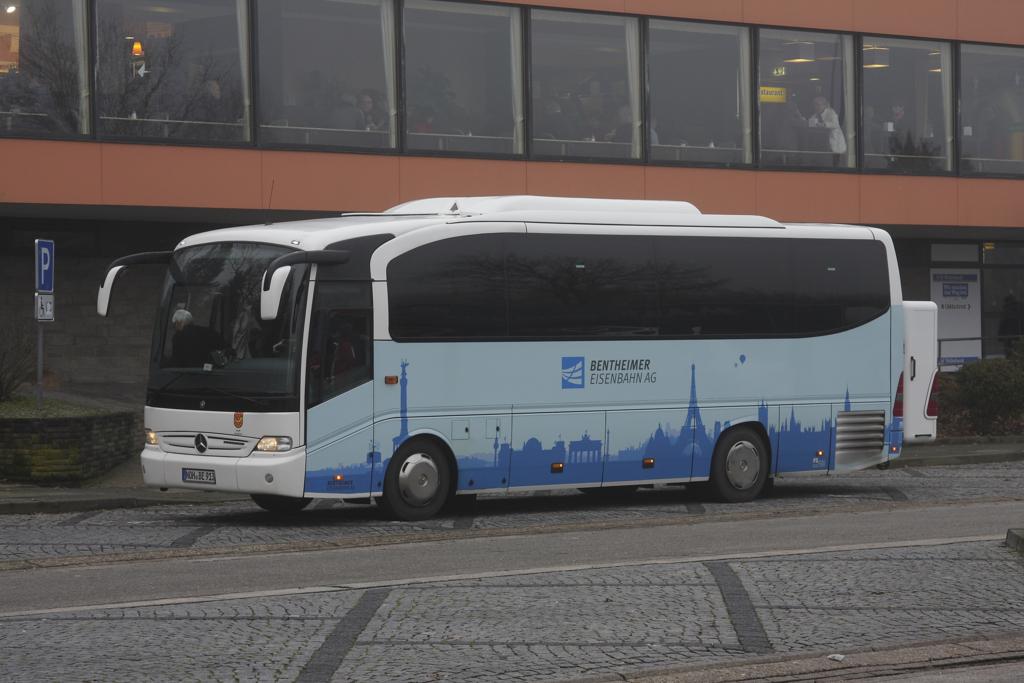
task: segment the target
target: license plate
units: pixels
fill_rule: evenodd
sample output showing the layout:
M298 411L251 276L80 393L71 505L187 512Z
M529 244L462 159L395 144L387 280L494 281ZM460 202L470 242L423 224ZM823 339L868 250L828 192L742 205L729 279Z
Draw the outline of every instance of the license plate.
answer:
M192 483L216 484L216 478L214 470L182 468L182 481Z

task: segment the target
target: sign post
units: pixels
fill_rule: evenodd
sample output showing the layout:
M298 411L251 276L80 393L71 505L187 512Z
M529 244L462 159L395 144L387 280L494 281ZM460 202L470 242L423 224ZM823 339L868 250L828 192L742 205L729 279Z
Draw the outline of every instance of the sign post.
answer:
M36 394L37 408L41 409L42 399L43 350L43 322L54 322L54 284L55 262L55 244L53 240L35 239L35 318L37 322L37 353Z

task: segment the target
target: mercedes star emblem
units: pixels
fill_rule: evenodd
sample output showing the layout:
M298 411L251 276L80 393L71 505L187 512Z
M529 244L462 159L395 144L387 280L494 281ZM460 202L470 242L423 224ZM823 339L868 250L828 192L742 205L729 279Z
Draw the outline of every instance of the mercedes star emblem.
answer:
M207 449L208 445L206 437L202 434L197 434L194 441L196 450L200 453L204 453Z

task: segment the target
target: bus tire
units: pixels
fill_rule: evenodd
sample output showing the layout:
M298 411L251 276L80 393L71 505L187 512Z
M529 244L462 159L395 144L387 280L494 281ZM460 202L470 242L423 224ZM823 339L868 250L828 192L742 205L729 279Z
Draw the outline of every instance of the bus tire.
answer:
M765 488L769 476L770 460L767 447L761 435L752 428L741 426L728 431L721 437L716 445L711 465L710 487L714 497L722 502L734 503L751 501L758 497Z
M405 443L392 458L385 477L383 491L384 504L382 508L396 519L407 521L421 521L435 516L447 502L451 488L451 468L449 459L440 447L427 439Z
M262 509L275 514L295 514L301 511L312 502L312 498L300 498L268 494L251 494L252 500Z

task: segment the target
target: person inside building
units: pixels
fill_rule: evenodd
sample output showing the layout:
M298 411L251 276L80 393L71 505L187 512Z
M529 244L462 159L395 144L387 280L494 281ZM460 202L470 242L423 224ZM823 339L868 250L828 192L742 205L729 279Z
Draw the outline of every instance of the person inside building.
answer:
M193 324L193 316L187 309L178 309L172 316L172 323L175 329L171 344L171 366L176 367L202 367L206 364L213 363L213 352L224 350L225 344L219 335L208 327Z
M366 130L387 130L389 127L389 119L387 111L380 96L373 91L368 89L361 92L358 99L359 108L363 114Z
M828 148L832 152L835 166L840 164L840 155L845 154L847 147L846 140L840 125L838 114L831 108L826 98L822 96L818 96L813 99L814 114L808 119L807 123L810 128L823 128L828 130Z

